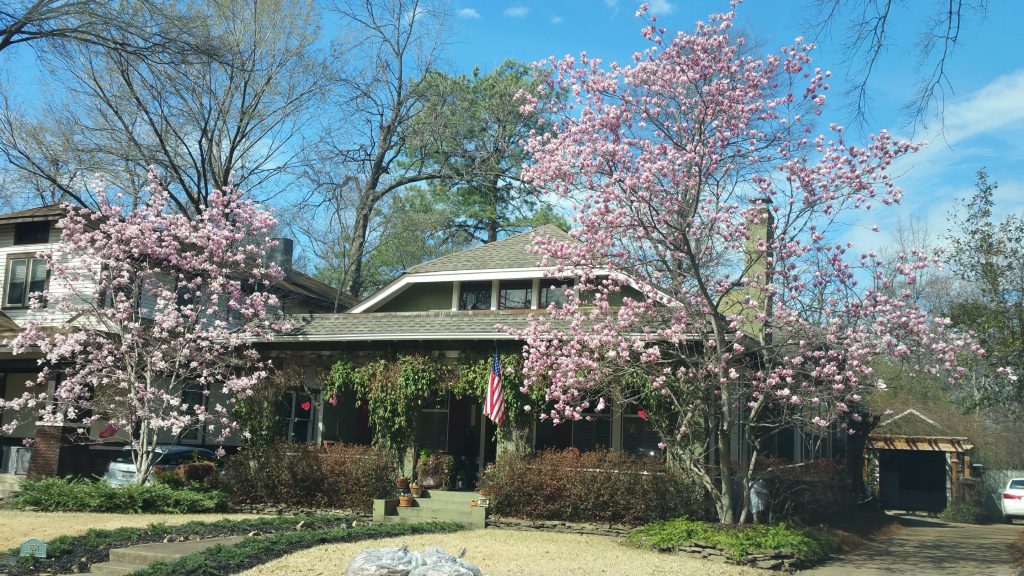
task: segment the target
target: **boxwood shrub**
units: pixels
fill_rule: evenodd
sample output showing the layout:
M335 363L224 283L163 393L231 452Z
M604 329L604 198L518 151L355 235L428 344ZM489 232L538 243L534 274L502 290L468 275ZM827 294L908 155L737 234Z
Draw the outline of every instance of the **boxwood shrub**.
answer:
M51 512L67 511L121 513L194 513L222 511L228 509L228 500L223 492L198 485L192 485L177 488L158 483L150 483L140 486L115 487L105 482L81 478L73 479L51 477L36 481L23 481L19 491L13 496L13 507Z

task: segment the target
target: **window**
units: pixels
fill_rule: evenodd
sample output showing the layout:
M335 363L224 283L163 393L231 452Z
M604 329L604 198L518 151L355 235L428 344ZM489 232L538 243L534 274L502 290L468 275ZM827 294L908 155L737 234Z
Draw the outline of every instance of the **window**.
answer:
M498 309L522 309L531 307L533 291L532 288L532 280L518 281L501 282L499 292Z
M460 289L459 306L459 310L489 310L491 306L491 282L467 282L461 284Z
M584 419L553 425L550 420L538 423L536 428L537 438L536 446L540 449L551 448L565 448L574 447L582 451L594 450L598 448L612 448L612 417L611 410L607 409L598 414L590 409L584 411ZM588 415L591 419L585 420Z
M419 422L416 427L417 443L420 448L433 452L448 450L448 417L449 413L448 394L439 396L428 398L423 401Z
M192 415L196 414L195 406L205 406L205 396L200 385L195 384L186 386L182 394L183 408L186 413ZM201 439L199 426L195 426L183 433L180 439L182 442L199 443Z
M539 308L546 308L549 304L553 303L559 306L564 305L566 301L565 288L570 287L572 282L562 281L552 281L542 281L540 291Z
M23 222L15 224L14 235L14 245L40 244L49 242L50 226L50 222Z
M635 456L653 456L660 457L662 452L658 445L662 441L649 422L642 418L634 412L632 413L627 412L623 414L622 447L623 451Z
M288 391L284 395L279 406L279 415L284 423L287 441L297 443L308 443L313 437L313 416L314 408L312 395L301 391Z
M47 286L48 269L45 261L28 255L9 257L7 264L4 307L11 308L27 307L29 303L29 295L34 292L44 292Z

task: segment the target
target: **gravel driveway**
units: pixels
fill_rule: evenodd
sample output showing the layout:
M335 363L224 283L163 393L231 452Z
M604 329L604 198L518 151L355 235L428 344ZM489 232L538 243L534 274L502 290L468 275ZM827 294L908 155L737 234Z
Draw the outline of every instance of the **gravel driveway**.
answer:
M464 547L468 550L465 559L478 565L484 574L491 576L643 575L658 576L764 576L770 572L642 550L625 546L615 539L601 536L525 531L486 529L447 534L422 535L322 546L292 554L245 572L242 576L278 576L284 574L291 576L337 576L343 573L350 559L365 548L408 545L413 550L423 551L428 547L438 545L453 553Z
M118 514L96 513L54 513L34 512L0 509L0 551L18 546L27 539L34 538L46 541L57 536L80 534L91 528L108 529L123 527L142 527L159 522L171 525L184 523L195 520L206 521L213 521L223 518L240 518L253 517L253 514Z
M947 523L932 519L904 516L900 521L905 527L889 537L880 539L845 557L836 559L823 566L801 573L811 576L836 576L933 575L1010 576L1018 573L1012 566L1010 545L1024 533L1024 526L999 524L979 526Z

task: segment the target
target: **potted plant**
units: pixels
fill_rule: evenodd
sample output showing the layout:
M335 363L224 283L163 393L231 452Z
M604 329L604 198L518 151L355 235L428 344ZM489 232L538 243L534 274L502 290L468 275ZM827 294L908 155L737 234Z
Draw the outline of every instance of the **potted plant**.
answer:
M396 480L396 487L403 493L408 491L410 486L410 482L407 476L399 476Z
M414 505L415 499L413 495L408 493L404 493L399 496L399 507L411 507Z
M422 492L423 486L418 483L417 481L413 481L410 485L410 489L412 496L417 498L421 496Z

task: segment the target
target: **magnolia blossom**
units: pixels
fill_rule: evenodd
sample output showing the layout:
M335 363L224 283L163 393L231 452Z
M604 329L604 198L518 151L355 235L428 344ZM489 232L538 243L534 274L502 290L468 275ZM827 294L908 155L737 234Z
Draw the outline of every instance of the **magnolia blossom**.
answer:
M238 428L230 413L237 399L247 397L267 372L250 342L271 334L278 302L269 287L282 273L275 265L265 263L266 250L272 246L273 217L233 188L213 191L203 212L192 216L175 212L168 203L168 194L151 172L145 204L128 211L129 198L108 197L101 181L94 186L101 205L94 211L66 206L66 215L59 223L61 240L52 251L39 254L47 262L51 276L48 293L33 293L31 318L23 332L9 343L16 354L36 348L43 353L38 380L20 397L0 403L3 414L16 414L2 430L9 434L24 418L52 423L74 422L84 428L102 420L130 442L142 482L150 468L155 445L191 431L204 430L209 441L221 442ZM51 398L46 393L47 382L60 376ZM43 328L62 324L60 331Z
M670 34L651 20L641 33L648 45L627 64L607 64L587 54L542 62L547 92L567 95L563 100L522 95L524 111L543 110L551 121L530 136L525 181L575 207L573 241L537 236L534 247L555 276L573 279L563 301L532 317L529 328L514 333L525 341L524 385L545 388L548 404L538 413L554 422L578 420L587 403L604 396L651 403L649 417L668 449L711 487L723 522L735 520L727 478L733 474L727 454L709 454L741 437L748 440L737 452L757 455L758 426L765 421L825 428L838 419L857 417L862 389L877 381L871 369L879 358L898 357L922 370L958 378L957 353L974 345L919 308L907 289L935 259L921 250L904 254L895 270L840 240L834 222L855 222L859 213L899 204L903 194L887 172L895 160L922 147L879 130L862 144L849 141L843 126L820 122L829 88L829 72L812 64L813 44L800 39L760 57L733 28L734 11L697 23L694 32ZM738 472L748 486L752 466ZM705 462L719 462L719 469L710 474Z

